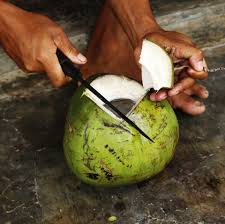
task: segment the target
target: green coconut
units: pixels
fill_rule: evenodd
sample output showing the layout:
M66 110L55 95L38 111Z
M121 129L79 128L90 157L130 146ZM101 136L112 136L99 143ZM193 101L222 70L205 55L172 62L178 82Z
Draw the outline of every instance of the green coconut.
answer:
M72 99L68 114L65 128L64 143L64 150L67 162L73 173L83 181L91 185L104 186L112 186L125 185L139 182L154 176L163 170L173 157L178 139L178 122L175 113L167 100L159 102L151 102L146 94L146 90L137 82L121 76L109 75L102 75L90 81L91 85L122 111L144 131L154 142L150 141L141 135L138 131L121 119L111 111L98 99L88 90L81 86L77 89ZM132 112L129 111L133 108Z

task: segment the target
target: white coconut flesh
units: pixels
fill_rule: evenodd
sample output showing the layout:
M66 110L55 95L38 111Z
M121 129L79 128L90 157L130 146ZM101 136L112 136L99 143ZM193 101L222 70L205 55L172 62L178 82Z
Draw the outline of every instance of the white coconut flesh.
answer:
M158 91L163 88L172 88L174 83L174 70L172 61L168 54L167 55L166 51L156 44L148 40L144 40L142 45L142 49L139 63L141 64L142 68L142 80L143 86L145 90L149 90L152 88L157 91Z
M153 88L158 91L162 88L171 88L173 85L173 77L174 73L172 61L166 52L160 47L154 43L148 40L144 40L140 59L140 63L142 66L142 82L143 86L137 82L133 80L127 78L123 76L111 75L107 75L101 76L97 78L91 82L91 86L93 87L122 112L128 116L143 98L150 89ZM83 95L86 95L88 97L103 110L111 116L117 119L121 118L116 114L96 96L91 92L87 88Z
M122 112L127 115L129 114L129 113L139 102L146 94L146 90L144 89L142 85L135 81L127 78L123 76L111 75L105 75L97 78L93 81L91 82L91 86L94 88L101 94L110 102L115 106ZM84 93L82 94L89 98L103 110L111 116L117 119L120 119L116 114L111 111L108 106L104 105L106 104L100 100L100 99L87 89L86 89Z

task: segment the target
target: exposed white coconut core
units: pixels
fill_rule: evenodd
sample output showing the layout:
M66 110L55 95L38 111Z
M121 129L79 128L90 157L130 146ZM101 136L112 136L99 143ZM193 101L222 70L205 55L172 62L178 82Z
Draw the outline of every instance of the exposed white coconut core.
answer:
M145 90L149 90L152 88L157 91L161 89L162 88L171 88L173 87L174 77L174 70L172 61L168 54L167 55L166 51L156 44L148 40L144 40L142 45L142 49L139 63L142 65L142 80L143 86Z
M127 78L123 76L111 75L105 75L97 78L93 81L91 82L91 86L94 88L101 94L109 101L112 102L118 100L128 100L133 102L133 104L130 109L129 111L133 109L140 100L145 96L146 92L142 85L135 81ZM114 113L110 111L100 99L87 89L86 89L83 95L87 96L103 110L114 118L119 119Z
M173 64L168 54L160 47L156 44L148 40L144 40L140 59L140 63L142 66L142 80L143 86L137 82L133 80L127 78L123 76L111 75L107 75L101 76L97 78L91 82L91 86L93 87L107 99L107 100L115 105L114 103L120 100L128 100L131 102L133 102L125 113L128 116L143 98L150 89L153 88L158 91L162 88L172 88L173 84L173 79L174 73ZM103 110L110 115L116 119L120 119L117 115L110 110L102 101L91 92L87 88L83 95L86 95L88 97ZM117 108L122 112L121 107L126 107L125 102L122 101Z

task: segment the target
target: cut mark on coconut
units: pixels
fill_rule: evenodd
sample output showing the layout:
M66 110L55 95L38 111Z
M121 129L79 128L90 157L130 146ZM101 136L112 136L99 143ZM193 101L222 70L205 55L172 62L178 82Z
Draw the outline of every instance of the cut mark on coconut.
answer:
M120 125L115 124L111 123L103 122L104 126L106 127L119 129L133 135L129 130Z
M126 115L132 110L137 103L138 102L146 95L146 91L143 87L142 85L135 81L130 79L123 76L108 74L97 78L93 81L91 82L91 86L94 88L101 94L110 102L117 107L120 111ZM108 106L107 106L97 97L90 91L86 89L83 94L89 98L103 110L111 116L116 119L121 121L121 118L117 116L117 114L111 111Z
M87 177L93 180L98 180L99 178L99 174L95 173L87 173Z
M134 106L135 104L135 102L129 99L116 99L110 102L116 107L125 115L129 113ZM119 117L116 112L113 111L109 106L105 104L104 106L118 117Z
M174 69L172 60L165 50L156 44L148 40L144 40L142 46L142 50L139 63L142 65L142 80L143 86L137 82L126 77L117 75L107 74L99 77L92 81L90 85L94 88L125 115L129 116L134 109L140 102L144 97L148 91L152 88L158 91L162 88L172 88L174 84ZM118 120L122 119L113 111L108 106L104 104L102 100L92 93L90 90L86 89L83 94L89 98L103 110L111 116Z

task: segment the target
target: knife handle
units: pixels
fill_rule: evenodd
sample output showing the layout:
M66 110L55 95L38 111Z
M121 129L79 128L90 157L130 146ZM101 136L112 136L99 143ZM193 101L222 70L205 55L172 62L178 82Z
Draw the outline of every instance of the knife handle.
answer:
M58 60L59 62L65 75L69 76L70 77L75 80L82 82L83 82L82 74L81 73L79 69L75 67L72 61L67 57L58 49L57 50L56 54L58 58Z

